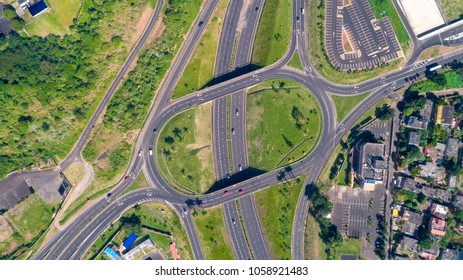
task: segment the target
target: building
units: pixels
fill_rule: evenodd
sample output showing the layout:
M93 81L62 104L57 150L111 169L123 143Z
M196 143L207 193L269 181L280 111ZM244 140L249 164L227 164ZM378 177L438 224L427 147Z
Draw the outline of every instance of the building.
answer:
M448 138L446 142L445 156L450 158L451 157L458 157L458 148L459 140L454 138Z
M417 193L421 192L421 188L419 188L418 184L414 179L402 176L400 176L396 179L398 180L397 187L398 187L411 192Z
M457 179L456 176L450 175L452 176L448 176L447 183L448 187L453 188L457 187L456 186Z
M399 250L408 255L410 253L414 253L418 251L418 242L416 239L404 236L402 240L400 242L398 248Z
M420 112L420 115L425 119L429 121L430 120L432 116L433 108L434 105L432 101L428 99L425 104L423 108Z
M408 145L413 145L419 147L421 137L421 133L413 131L411 131L409 132Z
M452 195L451 193L441 189L429 187L425 186L424 188L423 186L422 192L424 195L430 198L439 200L440 201L446 203L450 203L452 199Z
M364 143L355 146L354 155L354 169L356 173L356 178L360 183L360 187L366 190L374 190L375 186L383 183L384 173L387 168L387 160L385 156L385 145L381 143L372 143L362 142Z
M27 10L28 7L29 9L30 5L30 0L19 0L17 1L19 6L24 10Z
M41 0L37 2L36 3L29 7L29 11L33 17L37 16L42 13L46 11L48 8L44 0Z
M404 118L404 126L410 128L421 130L423 130L427 129L428 124L428 120L427 120L423 118L419 118L415 116L408 116Z
M127 239L123 242L123 246L124 246L126 250L130 249L138 237L136 234L132 233L126 238Z
M445 236L446 230L446 223L444 220L434 217L433 216L430 220L429 228L431 233L432 234L436 236L442 237Z
M175 246L175 243L172 242L170 245L170 250L172 254L173 259L175 260L179 260L180 259L180 255L179 257L177 250Z
M460 252L456 250L450 249L443 249L441 252L439 259L444 260L463 260L463 252Z
M436 217L445 220L449 211L448 207L435 203L433 203L430 210L431 214Z
M437 164L433 162L426 162L426 164L424 165L419 165L419 166L421 169L420 176L424 178L429 178L427 177L434 178L436 177L436 174Z
M463 210L463 195L456 195L455 197L454 195L453 202L452 201L454 207L455 205L455 209L456 208L460 210Z
M445 128L449 128L452 124L454 119L454 108L453 106L445 105L438 105L437 107L435 119L436 119L436 124L440 124L441 125Z
M442 143L437 143L435 147L427 147L424 154L428 157L430 157L432 162L434 162L439 165L441 165L443 160L444 154L446 149L446 145Z
M148 237L147 239L135 247L125 254L124 254L123 258L127 260L133 260L138 253L143 252L143 255L147 255L145 254L154 247L154 242Z
M110 258L112 260L121 260L121 257L119 253L114 250L114 249L110 247L112 246L107 246L105 250L104 249L104 254Z
M419 228L423 221L423 215L422 213L418 213L407 210L405 210L403 214L403 216L404 224L401 231L413 237L417 237Z

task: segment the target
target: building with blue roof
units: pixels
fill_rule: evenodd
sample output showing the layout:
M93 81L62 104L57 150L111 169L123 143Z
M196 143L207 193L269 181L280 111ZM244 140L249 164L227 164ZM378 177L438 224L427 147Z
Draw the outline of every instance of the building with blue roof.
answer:
M28 8L30 13L34 17L40 14L48 9L48 7L45 2L44 0L40 0L33 5Z
M130 249L131 247L134 243L138 237L136 234L132 233L126 238L127 239L123 242L123 246L124 246L126 250Z
M104 254L110 258L112 260L121 260L121 255L117 252L113 250L109 245L104 251Z

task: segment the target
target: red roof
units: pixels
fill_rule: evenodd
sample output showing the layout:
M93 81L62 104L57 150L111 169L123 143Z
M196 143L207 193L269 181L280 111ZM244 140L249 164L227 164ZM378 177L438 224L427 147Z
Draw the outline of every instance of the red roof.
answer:
M170 249L174 260L179 260L180 258L180 257L177 252L177 250L174 243L171 243L170 245Z
M443 220L433 217L430 222L431 222L430 229L431 227L431 233L434 235L441 236L445 236L445 232L446 232L445 228L446 226L446 222Z

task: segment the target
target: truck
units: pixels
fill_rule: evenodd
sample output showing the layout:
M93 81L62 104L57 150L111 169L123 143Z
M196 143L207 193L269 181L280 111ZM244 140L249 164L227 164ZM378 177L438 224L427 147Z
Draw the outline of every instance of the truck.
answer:
M437 70L442 68L442 65L438 64L439 63L435 63L430 65L427 67L427 70L431 73L437 71Z

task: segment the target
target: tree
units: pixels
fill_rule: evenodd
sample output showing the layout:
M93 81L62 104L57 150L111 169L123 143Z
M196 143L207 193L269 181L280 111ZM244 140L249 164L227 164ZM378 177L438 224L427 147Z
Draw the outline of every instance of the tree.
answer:
M425 225L421 225L418 232L418 244L421 248L426 249L430 249L432 246L434 242L434 240L432 236L429 232Z
M385 104L381 107L376 107L375 112L375 117L382 121L386 121L392 119L394 116L394 109L389 106L388 104Z
M11 20L16 17L17 17L17 15L16 11L14 7L10 5L5 5L3 8L3 15L7 20Z
M414 177L415 177L419 176L422 170L423 169L419 166L414 165L409 168L410 174Z
M14 18L10 20L10 25L13 30L18 31L23 30L25 26L25 22L21 18L17 17Z

